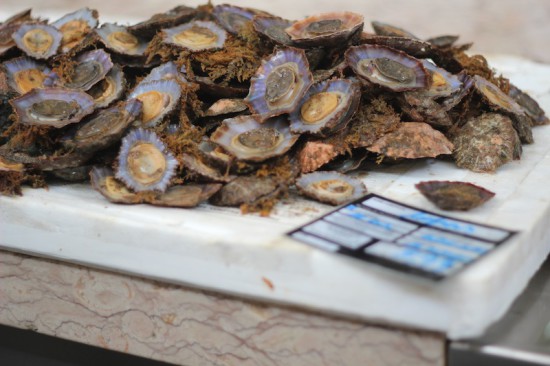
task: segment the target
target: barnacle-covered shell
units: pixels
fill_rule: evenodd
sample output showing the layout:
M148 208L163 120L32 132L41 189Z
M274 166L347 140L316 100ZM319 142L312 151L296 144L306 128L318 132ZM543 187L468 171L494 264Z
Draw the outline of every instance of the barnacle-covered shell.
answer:
M271 177L240 176L223 186L223 188L215 195L211 198L210 202L215 205L222 206L239 206L242 204L250 204L262 198L271 194L277 190L278 186L275 180Z
M427 90L423 91L425 95L436 98L449 96L459 91L462 85L462 83L456 75L450 73L444 69L438 67L434 64L426 59L422 59L421 61L424 67L428 72L431 78L430 86Z
M394 91L402 91L428 88L431 80L430 76L420 61L402 52L387 47L375 45L363 45L359 46L350 47L345 54L347 64L351 67L356 75L369 82L385 87Z
M440 132L434 129L425 123L409 122L402 123L398 129L383 136L367 149L370 151L392 158L404 158L413 159L431 157L436 157L440 155L444 155L451 154L453 150L453 144Z
M484 188L471 183L455 181L425 181L414 185L425 197L439 208L445 210L467 211L481 205L496 195L494 193Z
M301 173L308 173L316 170L325 164L328 163L344 152L345 148L340 148L334 144L323 141L307 141L298 156L300 169Z
M133 34L145 37L150 38L163 28L173 27L191 20L197 14L197 9L182 5L174 8L164 13L155 14L150 18L144 21L128 27L128 30Z
M262 121L270 117L276 116L294 110L313 82L313 78L304 51L292 48L285 48L278 50L267 59L262 61L261 65L252 79L249 93L245 100L253 111L260 116Z
M130 188L137 192L144 191L165 191L175 173L178 163L172 154L157 136L154 132L139 128L132 131L123 138L119 154L117 159L118 165L116 172L116 177L122 181Z
M263 161L269 158L282 155L288 151L294 144L300 136L291 134L287 119L282 117L273 118L263 123L258 122L253 116L241 116L224 120L222 124L211 136L211 140L221 146L226 150L241 160L254 161Z
M96 151L107 147L119 141L126 131L141 113L142 105L137 99L132 99L123 104L106 109L100 110L80 125L72 138L64 142L65 146L83 151Z
M107 74L104 79L95 84L88 92L94 99L95 104L97 108L103 108L108 106L113 102L121 98L125 92L126 86L126 80L123 72L120 66L114 65L112 69Z
M488 104L491 109L508 113L512 119L515 128L522 142L527 143L533 143L534 141L531 126L531 122L524 109L513 99L492 83L477 74L473 78L475 88L482 97L484 101Z
M312 16L296 22L286 29L294 44L304 47L323 46L340 46L345 45L352 36L362 30L364 22L363 16L352 12L331 12Z
M173 111L176 107L181 95L181 89L177 81L173 79L161 80L144 83L140 83L132 92L128 98L135 98L139 100L143 103L143 108L142 125L145 127L151 127L157 124L167 115Z
M401 28L391 25L387 23L376 21L372 21L371 24L373 29L377 35L395 37L401 37L405 38L418 39L415 35Z
M287 46L292 45L292 41L285 29L289 27L293 24L293 21L273 16L258 15L253 18L253 26L256 31L260 34L274 42L275 44Z
M60 88L46 88L44 89L34 89L29 92L10 101L16 113L19 122L23 124L34 125L45 125L60 128L72 123L78 122L85 116L91 113L94 108L93 98L84 92Z
M89 89L100 81L104 79L113 66L110 55L101 49L97 49L80 54L76 60L77 62L69 76L69 81L65 82L63 86L72 89L76 89L85 91Z
M201 21L197 20L173 28L163 29L163 42L165 43L174 45L194 52L206 50L213 50L222 48L227 37L227 32L216 24L209 21Z
M358 179L336 172L323 171L305 174L298 178L295 184L301 194L321 202L333 205L339 205L359 198L368 192L363 182Z
M92 10L88 8L83 8L71 13L67 14L51 24L62 32L61 51L66 52L79 44L86 36L93 29L98 25L98 14L96 10Z
M111 23L105 23L98 29L96 31L105 47L114 52L119 54L133 56L143 56L149 43L142 39L141 39L129 32L127 27L126 27Z
M251 21L257 12L253 10L227 4L221 4L223 5L218 5L213 8L212 13L218 22L229 32L233 34L238 34L246 23Z
M519 105L523 107L525 112L532 120L534 125L541 125L550 124L550 119L546 116L544 111L534 99L526 93L521 90L514 85L510 85L509 96L513 98Z
M38 23L26 23L21 25L17 31L12 34L12 36L18 48L24 52L29 56L38 59L46 59L56 54L59 47L60 47L62 36L61 32L52 26Z
M501 114L487 113L468 121L459 131L453 141L455 148L454 156L456 163L459 167L466 168L476 172L493 172L502 165L515 159L519 159L521 154L522 149L521 142L510 118Z
M18 58L12 59L3 63L6 73L8 82L11 88L21 94L24 94L35 88L41 88L44 86L44 82L48 76L52 71L44 64L39 63L27 57L20 57Z
M334 79L313 85L308 91L298 106L296 110L289 115L291 132L299 133L323 134L343 128L355 112L359 104L361 94L359 84L349 79L345 80Z

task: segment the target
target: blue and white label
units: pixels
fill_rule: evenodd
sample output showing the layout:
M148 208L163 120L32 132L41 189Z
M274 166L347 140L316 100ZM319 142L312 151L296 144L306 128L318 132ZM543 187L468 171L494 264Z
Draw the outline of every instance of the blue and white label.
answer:
M360 259L438 279L451 275L493 250L501 243L510 238L514 233L506 230L447 217L411 207L374 195L368 195L290 233L291 238L331 252L339 252Z

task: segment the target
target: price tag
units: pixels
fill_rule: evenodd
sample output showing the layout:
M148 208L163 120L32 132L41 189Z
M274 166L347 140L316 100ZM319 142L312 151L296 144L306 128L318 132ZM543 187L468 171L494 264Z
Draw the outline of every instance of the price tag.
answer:
M293 239L321 249L354 257L369 262L373 262L399 270L434 279L441 279L454 274L493 250L499 245L511 238L517 232L448 217L399 203L374 194L370 194L325 215L287 234Z

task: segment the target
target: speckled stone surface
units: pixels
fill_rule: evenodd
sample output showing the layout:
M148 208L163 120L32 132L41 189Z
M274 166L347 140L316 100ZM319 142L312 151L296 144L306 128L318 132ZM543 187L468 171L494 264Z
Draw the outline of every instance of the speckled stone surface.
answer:
M341 320L286 308L245 301L187 288L23 255L0 251L0 324L29 329L45 334L180 365L270 365L329 365L412 366L445 365L445 340L443 335L385 328L358 322Z

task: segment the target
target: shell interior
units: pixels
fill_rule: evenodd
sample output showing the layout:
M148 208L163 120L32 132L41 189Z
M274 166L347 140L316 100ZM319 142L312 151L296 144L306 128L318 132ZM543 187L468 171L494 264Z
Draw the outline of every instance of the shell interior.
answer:
M62 39L61 44L62 52L66 52L78 45L90 31L98 26L98 15L97 11L87 8L83 8L66 15L51 24L62 32Z
M70 75L70 81L66 82L63 86L73 89L83 90L86 91L103 79L112 68L113 64L111 60L110 55L101 49L90 51L79 56L73 70Z
M20 123L32 125L46 125L60 128L72 123L78 122L85 116L89 114L93 111L94 105L92 97L83 92L60 88L47 88L45 89L34 89L27 93L11 101Z
M167 115L175 109L181 95L181 89L177 81L173 79L167 80L160 80L144 83L140 83L132 92L129 96L129 98L135 98L139 100L143 103L143 108L142 125L145 127L151 127L157 124Z
M431 80L428 73L420 61L402 52L387 47L374 45L363 45L349 48L345 55L347 64L351 67L356 75L372 83L377 84L395 91L402 91L419 89L423 89L429 87Z
M274 118L262 123L259 122L251 116L242 116L224 120L222 124L211 136L211 140L221 146L226 150L241 160L256 161L262 161L272 157L281 155L288 151L297 140L299 136L291 134L288 123L285 118Z
M266 60L262 61L262 64L251 81L249 93L245 100L253 111L260 116L261 120L289 112L295 109L300 100L307 91L313 82L313 77L309 69L309 65L303 51L292 48L285 48L277 51Z
M5 62L3 63L8 78L8 82L11 87L22 95L35 88L40 88L44 86L44 82L51 72L51 71L45 64L41 64L27 57L20 57Z
M351 117L359 103L360 93L359 85L350 80L342 80L334 79L313 85L308 91L300 103L297 109L291 113L289 117L291 130L296 133L303 133L305 132L315 134L327 129L332 131L336 128L342 127Z
M209 21L193 21L173 28L163 29L164 35L163 40L165 43L175 45L189 50L194 52L222 48L227 37L227 32L216 24Z
M137 192L144 191L165 191L175 173L178 163L174 157L154 132L139 128L132 131L123 138L118 158L118 167L116 173L116 177L122 181L130 188Z
M46 59L56 54L59 47L60 47L62 36L61 32L53 26L36 23L27 23L20 26L17 31L12 34L12 36L18 48L19 48L29 56L38 59Z
M313 46L313 45L345 43L346 40L362 29L364 22L363 16L352 12L332 12L312 16L294 23L286 29L287 34L289 35L295 44Z
M448 96L457 92L461 90L462 83L456 75L454 75L443 69L438 67L431 62L423 58L421 61L423 65L430 75L431 79L430 87L425 91L426 95L438 98Z
M303 174L296 182L296 186L301 193L318 201L334 205L338 205L349 202L362 196L368 192L362 181L358 179L336 172L312 172L314 173Z
M129 32L127 27L126 27L111 23L105 23L98 29L96 31L104 45L109 49L117 53L132 56L140 56L144 55L146 48L147 50L148 43Z
M93 86L88 92L94 99L95 104L97 108L103 108L108 106L113 102L121 98L124 93L126 86L126 82L124 74L119 65L114 65L105 78Z

